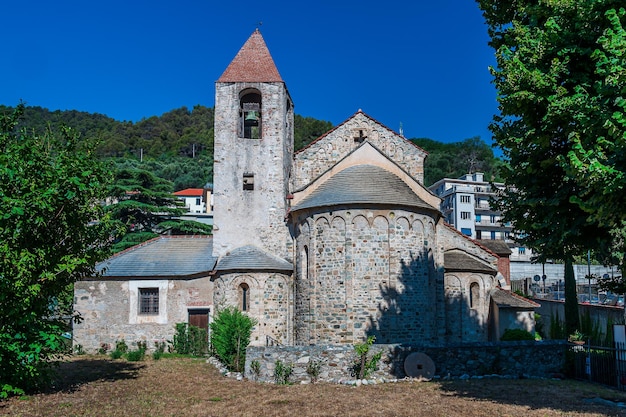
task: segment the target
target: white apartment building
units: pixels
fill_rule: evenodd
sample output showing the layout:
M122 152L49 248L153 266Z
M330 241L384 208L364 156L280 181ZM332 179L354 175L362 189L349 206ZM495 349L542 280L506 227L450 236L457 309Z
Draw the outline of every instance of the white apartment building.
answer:
M485 181L483 173L470 173L456 179L444 178L429 186L429 190L441 198L442 202L440 208L446 221L463 234L476 240L504 240L509 246L512 252L510 261L530 261L532 254L530 249L518 245L513 239L513 231L510 223L501 223L501 213L490 207L490 198L494 197L497 189L503 189L505 185L501 183L492 183Z

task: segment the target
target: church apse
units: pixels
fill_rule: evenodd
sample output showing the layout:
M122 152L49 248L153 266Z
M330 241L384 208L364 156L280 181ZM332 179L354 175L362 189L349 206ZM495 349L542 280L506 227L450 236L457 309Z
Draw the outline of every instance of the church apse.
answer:
M414 343L425 340L435 343L438 337L437 291L443 291L443 271L434 265L435 260L428 249L428 245L435 245L436 238L431 216L402 210L345 207L330 211L299 213L300 224L296 229L296 242L298 257L295 280L296 293L295 308L295 341L298 345L321 344L350 344L364 341L370 335L375 335L378 343Z

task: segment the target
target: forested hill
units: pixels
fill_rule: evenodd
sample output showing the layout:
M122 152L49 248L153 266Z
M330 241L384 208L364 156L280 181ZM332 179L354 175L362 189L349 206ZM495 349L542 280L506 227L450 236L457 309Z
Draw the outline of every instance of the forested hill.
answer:
M174 188L200 187L212 181L213 133L214 112L213 108L197 105L190 109L183 107L136 122L117 121L105 115L70 110L64 111L50 111L42 107L26 106L23 125L37 132L43 132L49 124L53 128L64 124L77 130L82 137L97 138L100 142L99 151L102 157L111 157L133 160L142 159L146 167L158 175L174 182ZM425 168L425 184L429 185L443 177L458 177L468 172L485 172L488 179L497 179L497 168L502 162L495 157L489 146L477 137L454 143L443 143L428 139L410 139L429 153ZM294 144L296 151L334 127L331 122L295 115ZM11 107L0 105L0 114L12 111Z

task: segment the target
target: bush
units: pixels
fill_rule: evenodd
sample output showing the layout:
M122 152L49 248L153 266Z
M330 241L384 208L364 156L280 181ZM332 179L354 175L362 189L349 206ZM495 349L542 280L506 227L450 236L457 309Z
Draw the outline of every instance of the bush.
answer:
M212 349L217 357L222 361L229 370L239 372L243 370L245 362L245 351L250 341L251 333L256 321L233 307L228 307L217 312L211 325L211 343Z
M152 356L154 360L159 360L163 355L165 351L166 345L167 344L163 341L155 341L155 350L152 355Z
M201 356L207 353L208 344L207 340L208 336L206 330L186 323L177 323L175 326L175 334L171 343L174 351L180 354L196 356Z
M531 333L525 330L521 329L506 329L504 333L499 340L504 341L517 341L530 340L535 341L535 336Z
M283 362L279 360L276 360L275 365L274 376L275 384L286 385L290 383L289 379L293 372L293 366L290 364L283 364Z
M354 347L357 355L350 370L352 375L357 377L359 379L366 379L371 373L377 369L377 366L382 356L382 350L375 354L369 359L367 358L369 351L375 340L375 336L369 336L366 342L361 344L355 344Z

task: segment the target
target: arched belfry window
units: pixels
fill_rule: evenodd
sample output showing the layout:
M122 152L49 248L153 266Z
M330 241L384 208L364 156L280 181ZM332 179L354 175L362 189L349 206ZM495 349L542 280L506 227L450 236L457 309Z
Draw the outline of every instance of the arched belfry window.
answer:
M249 286L245 283L243 283L239 285L239 290L240 308L242 312L248 311L250 307L250 291Z
M261 137L262 106L260 93L255 90L247 90L242 96L240 100L240 136L249 139L260 139Z

